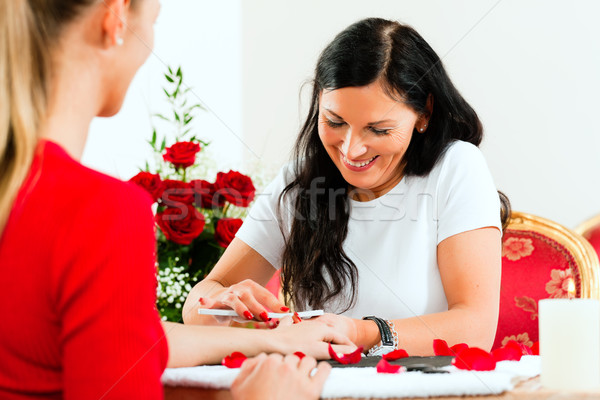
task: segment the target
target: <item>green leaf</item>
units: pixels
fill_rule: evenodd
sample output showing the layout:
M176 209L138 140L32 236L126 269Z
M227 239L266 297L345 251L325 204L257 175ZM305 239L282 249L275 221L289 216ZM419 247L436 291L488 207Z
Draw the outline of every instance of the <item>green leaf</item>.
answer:
M153 116L164 120L170 122L172 121L163 115L161 114L153 114Z
M168 82L169 81L170 83L174 83L174 80L168 75L166 74L164 75Z
M159 150L163 151L166 147L166 136L165 139L164 137L161 145L161 149Z
M145 170L148 171L150 170L148 161L146 161L145 166Z
M177 71L177 76L181 78L182 78L182 74L181 67L179 67Z
M171 75L173 75L173 72L170 66L168 66L168 70Z
M155 142L156 144L157 134L156 129L153 129L153 133L151 143L154 148Z
M170 93L169 95L169 93L164 87L163 90L167 97L170 98L172 97Z
M175 111L173 111L175 119L177 122L181 122L181 120L177 112Z

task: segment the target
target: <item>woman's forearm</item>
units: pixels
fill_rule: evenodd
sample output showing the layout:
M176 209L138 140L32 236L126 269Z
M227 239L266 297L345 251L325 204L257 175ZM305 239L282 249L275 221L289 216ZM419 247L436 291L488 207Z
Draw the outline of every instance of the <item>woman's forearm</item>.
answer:
M220 325L225 326L229 324L229 321L218 322L213 316L199 315L197 310L201 306L200 302L200 298L205 297L209 297L217 295L226 289L222 284L214 280L209 279L205 279L192 288L185 302L182 313L182 318L185 324L208 325Z
M426 356L433 355L433 339L444 339L451 345L463 342L473 347L479 347L486 350L490 350L494 340L497 322L497 313L485 313L480 310L474 310L466 308L455 308L448 311L393 321L398 337L398 347L407 351L409 355L415 355ZM356 344L369 348L380 341L379 331L372 321L357 321L359 337L356 338Z
M220 364L223 357L235 351L239 351L250 357L263 352L269 353L281 350L277 347L277 341L272 338L268 331L211 326L197 326L168 322L162 322L168 342L169 351L168 368L193 366L207 364Z

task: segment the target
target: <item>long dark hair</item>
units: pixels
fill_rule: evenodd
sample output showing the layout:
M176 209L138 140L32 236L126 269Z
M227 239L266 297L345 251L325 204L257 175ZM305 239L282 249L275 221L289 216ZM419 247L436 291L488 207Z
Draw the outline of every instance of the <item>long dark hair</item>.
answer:
M344 251L343 244L348 232L349 208L348 185L324 148L318 133L319 97L323 89L332 90L348 87L362 87L380 79L388 96L403 101L418 114L426 112L427 99L431 95L435 102L425 135L414 133L403 159L405 176L423 176L428 174L452 141L461 140L479 146L483 135L483 128L478 116L453 85L436 53L413 28L399 23L378 18L368 18L355 23L336 36L320 55L316 68L309 113L297 139L293 154L295 161L293 179L281 193L278 204L283 204L283 197L289 193L295 216L285 242L282 264L282 287L284 296L290 299L298 309L304 307L322 308L325 303L337 298L348 284L354 289L358 282L358 272L356 266ZM503 225L507 223L510 207L507 197L500 193L502 207L501 214ZM350 298L345 301L346 311L354 305L356 291L352 290Z

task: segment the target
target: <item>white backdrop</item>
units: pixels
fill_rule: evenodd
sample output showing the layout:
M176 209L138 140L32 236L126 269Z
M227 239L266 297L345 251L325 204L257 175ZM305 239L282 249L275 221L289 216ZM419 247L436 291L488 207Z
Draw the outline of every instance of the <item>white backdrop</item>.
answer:
M567 1L531 0L438 0L418 1L396 0L220 0L163 0L163 11L156 28L157 38L155 54L138 74L122 111L115 119L94 122L84 157L86 163L123 178L133 175L149 154L144 140L150 136L149 111L161 111L160 76L163 61L171 65L182 64L190 85L213 112L203 114L200 134L213 140L213 149L223 166L238 165L242 156L247 163L246 170L257 161L269 171L287 160L306 105L299 98L301 84L311 77L318 54L337 33L353 22L364 17L377 16L399 20L415 27L440 55L455 84L480 115L486 130L486 137L482 146L498 187L509 195L515 209L540 215L573 227L588 217L600 212L600 188L595 179L600 170L600 129L596 121L600 83L600 24L595 23L600 11L600 3L594 0Z

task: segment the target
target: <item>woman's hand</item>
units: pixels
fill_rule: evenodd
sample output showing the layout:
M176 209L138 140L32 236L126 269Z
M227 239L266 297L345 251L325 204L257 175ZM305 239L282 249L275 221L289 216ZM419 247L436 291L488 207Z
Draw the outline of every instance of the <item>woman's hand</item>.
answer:
M199 300L200 308L217 309L232 309L238 314L239 318L234 319L239 322L243 321L256 320L265 322L269 321L267 314L271 309L274 312L286 312L290 310L264 287L250 279L246 279L238 283L225 288L214 297L201 297ZM214 317L220 322L230 319L230 317Z
M316 322L322 323L328 326L334 328L338 332L349 338L352 342L357 343L357 339L359 338L359 334L357 325L356 320L344 316L333 314L327 313L312 320Z
M324 384L331 370L331 366L323 361L317 365L315 358L306 356L301 359L294 355L282 356L278 354L271 354L267 356L263 353L256 357L245 361L238 376L233 382L231 390L234 399L255 400L272 400L284 399L297 400L318 399ZM311 373L316 366L316 373Z
M331 343L335 351L339 353L349 353L355 351L357 346L344 334L335 328L313 320L308 320L293 324L291 317L287 317L280 320L280 325L275 329L263 333L270 336L269 341L273 347L273 351L283 354L292 354L298 351L318 359L329 359L328 345Z
M339 315L333 314L325 314L313 320L322 323L334 329L338 332L346 336L354 343L359 346L362 346L366 351L375 345L381 340L378 327L374 322L367 320L362 320L354 319Z

